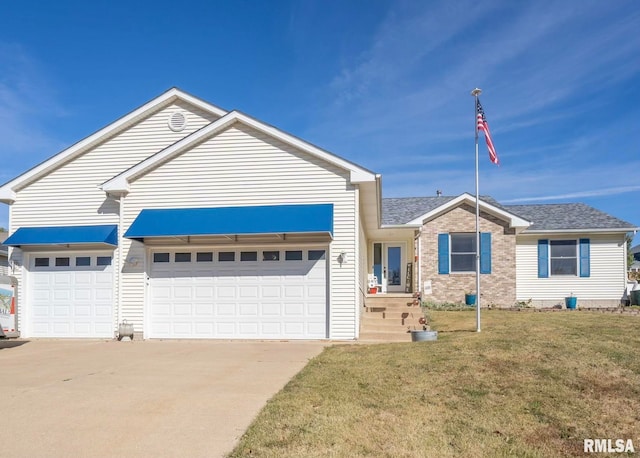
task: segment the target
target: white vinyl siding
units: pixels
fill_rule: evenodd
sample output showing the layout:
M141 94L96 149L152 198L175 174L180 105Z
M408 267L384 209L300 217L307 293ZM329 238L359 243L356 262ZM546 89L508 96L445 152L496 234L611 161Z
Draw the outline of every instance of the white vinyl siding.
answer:
M204 207L323 203L332 203L334 207L334 237L327 254L330 288L329 306L330 320L330 339L353 339L356 322L356 264L354 257L356 250L356 198L355 187L349 184L349 172L332 165L242 125L236 125L162 165L131 183L131 190L125 201L124 227L128 227L144 208ZM123 304L124 318L138 326L142 326L143 316L142 300L144 296L145 266L125 268L123 280ZM144 258L144 245L134 241L125 241L123 247L127 257ZM339 265L336 258L341 251L348 253L354 261Z
M619 300L622 296L626 280L625 265L625 247L623 235L601 235L562 236L531 236L519 235L516 244L516 292L518 301L525 301L531 299L538 301L553 301L562 302L564 297L569 296L572 292L579 300ZM580 238L588 238L590 242L590 277L582 277L575 275L552 275L547 278L538 278L538 239L555 240L576 240Z
M218 117L182 102L168 106L141 120L136 124L109 138L23 188L17 191L17 199L10 207L10 233L21 227L75 225L119 224L118 214L119 210L117 200L109 198L98 188L101 184L141 161L165 148L216 119ZM168 125L168 120L171 113L184 110L187 120L187 127L180 132L173 132ZM16 269L11 273L18 278L20 296L23 280L21 269ZM13 249L12 261L21 261L22 256L19 249ZM118 259L114 254L114 271L119 269Z

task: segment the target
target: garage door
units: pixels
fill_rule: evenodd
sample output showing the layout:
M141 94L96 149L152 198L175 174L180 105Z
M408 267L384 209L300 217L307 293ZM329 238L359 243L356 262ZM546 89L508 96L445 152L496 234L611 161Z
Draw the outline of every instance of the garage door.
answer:
M30 330L29 334L35 337L105 337L110 338L114 337L113 316L113 275L111 254L79 253L71 254L57 254L35 255L30 258L29 289L27 301Z
M269 248L242 249L233 250L205 250L157 251L151 252L149 336L153 338L211 338L318 339L327 337L327 291L325 249Z

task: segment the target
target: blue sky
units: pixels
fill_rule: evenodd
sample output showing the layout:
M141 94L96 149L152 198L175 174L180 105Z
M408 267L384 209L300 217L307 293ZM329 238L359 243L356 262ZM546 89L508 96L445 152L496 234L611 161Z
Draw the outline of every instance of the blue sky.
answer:
M172 87L176 86L225 109L240 110L383 175L384 197L429 196L441 188L446 196L474 191L474 105L470 92L475 86L484 89L481 98L502 166L490 164L484 143L480 142L480 191L505 203L584 202L640 227L640 3L636 0L483 1L203 1L70 1L44 2L28 0L3 5L0 20L0 182L7 181ZM0 225L7 226L8 206L0 205Z

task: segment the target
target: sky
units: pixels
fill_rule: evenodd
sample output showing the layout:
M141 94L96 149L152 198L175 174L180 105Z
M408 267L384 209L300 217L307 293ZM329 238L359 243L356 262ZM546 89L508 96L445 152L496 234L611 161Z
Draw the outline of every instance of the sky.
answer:
M475 109L471 89L482 88L481 99L501 165L491 164L481 136L479 169L480 191L504 204L583 202L640 227L640 3L636 0L569 0L524 2L448 0L201 1L129 0L55 1L24 0L5 4L0 11L0 180L2 184L175 86L224 109L239 110L382 175L382 197L434 196L439 189L446 195L475 192ZM0 203L0 226L8 226L8 206Z

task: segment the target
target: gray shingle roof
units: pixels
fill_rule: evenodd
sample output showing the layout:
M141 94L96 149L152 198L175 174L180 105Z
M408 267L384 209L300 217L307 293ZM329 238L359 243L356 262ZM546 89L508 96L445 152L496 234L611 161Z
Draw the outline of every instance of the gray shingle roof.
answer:
M544 230L577 230L628 229L634 228L634 225L582 203L543 204L523 205L502 205L489 196L482 196L481 200L507 211L526 220L533 222L527 231ZM441 196L435 197L387 198L382 199L382 222L386 225L399 225L404 224L456 198L458 196Z
M507 205L503 207L511 212L521 216L534 223L526 230L530 231L541 230L575 230L628 229L635 227L634 225L594 208L582 203L565 203L562 204Z

